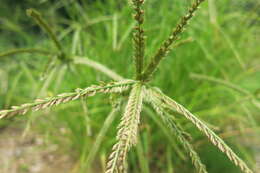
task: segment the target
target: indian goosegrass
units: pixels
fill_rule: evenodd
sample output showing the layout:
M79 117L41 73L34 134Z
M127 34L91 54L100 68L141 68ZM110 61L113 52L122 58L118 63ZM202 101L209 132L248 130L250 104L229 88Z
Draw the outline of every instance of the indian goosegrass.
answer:
M134 51L133 56L136 72L134 80L125 79L103 65L97 62L91 61L92 65L88 65L97 70L102 72L117 81L115 82L91 86L84 89L76 89L75 92L61 94L55 97L43 99L38 99L31 103L19 106L15 106L8 110L4 110L0 111L0 119L11 117L20 114L24 114L30 110L37 111L82 98L93 96L98 93L105 94L110 94L115 93L128 95L128 100L118 127L116 138L116 142L112 148L112 151L107 160L106 173L123 173L127 172L127 157L129 150L137 144L138 140L138 129L140 122L140 118L144 102L152 107L166 125L172 131L189 155L196 170L201 173L206 173L207 171L205 166L201 161L199 156L186 138L186 134L178 123L168 111L175 112L182 115L198 128L209 140L215 146L229 158L229 160L239 167L244 173L253 173L250 169L232 150L223 140L219 137L202 121L190 112L183 106L164 94L157 88L150 86L148 81L152 80L153 75L162 60L171 49L182 33L190 20L194 15L199 6L204 0L196 0L188 10L188 13L182 18L168 38L164 41L159 49L151 59L149 63L144 68L145 34L143 27L144 17L143 5L145 0L131 0L130 3L133 8L136 25L133 36L133 43ZM29 10L28 14L34 18L49 34L59 51L60 55L64 53L58 41L52 31L48 30L48 25L42 19L39 14ZM94 156L90 156L89 161L91 162ZM101 131L101 136L105 133ZM82 57L81 61L84 61ZM78 59L74 61L80 61Z

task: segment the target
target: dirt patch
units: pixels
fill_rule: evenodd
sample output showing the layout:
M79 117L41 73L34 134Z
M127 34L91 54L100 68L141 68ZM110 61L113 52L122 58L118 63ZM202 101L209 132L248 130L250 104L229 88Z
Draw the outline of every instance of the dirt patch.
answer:
M9 127L5 129L0 129L0 172L3 173L66 173L70 172L73 163L69 156L65 155L59 154L57 145L51 144L45 145L43 138L37 135L32 133L28 134L25 138L22 138L23 129L16 127Z

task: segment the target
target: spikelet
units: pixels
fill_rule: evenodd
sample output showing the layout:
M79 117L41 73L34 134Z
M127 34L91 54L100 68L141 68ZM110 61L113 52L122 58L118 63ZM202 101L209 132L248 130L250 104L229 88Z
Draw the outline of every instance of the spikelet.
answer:
M143 69L145 49L145 39L143 26L144 20L144 12L142 9L142 5L144 4L144 0L130 0L132 1L132 5L135 12L134 14L134 18L137 22L137 23L134 29L133 38L134 56L134 61L136 68L136 79L140 79L141 77L142 69Z
M198 8L201 3L206 0L195 0L195 1L189 9L187 15L183 16L177 26L173 31L172 33L165 42L161 45L159 49L155 55L151 60L151 61L145 69L145 70L142 75L142 79L145 80L149 80L149 79L155 70L157 69L160 62L167 54L170 50L172 44L177 40L178 40L180 35L184 30L189 20L193 17L195 12Z
M78 99L83 96L93 96L97 93L120 93L128 89L130 85L134 84L135 82L136 81L128 80L124 80L126 81L115 82L109 83L105 85L100 86L98 85L93 85L84 89L78 89L77 88L75 92L61 94L55 97L34 100L36 102L24 104L20 106L14 106L10 109L8 110L4 110L0 111L0 119L13 116L17 114L24 114L28 112L30 110L37 111L63 103L65 103Z
M195 125L202 132L209 138L210 142L214 144L219 150L226 154L229 159L236 165L239 166L242 171L246 173L254 173L248 167L232 150L224 141L215 134L212 130L207 127L207 125L200 120L194 115L181 105L167 96L165 95L161 92L155 89L150 89L150 94L154 97L161 101L163 104L160 106L165 106L183 115Z
M138 126L140 122L140 114L142 107L142 98L143 100L142 88L143 88L141 84L137 83L133 87L130 94L127 105L126 105L124 114L118 127L117 138L117 143L113 146L112 151L108 159L108 161L106 169L106 173L124 173L127 171L125 168L127 154L131 147L135 145L136 145L137 142Z
M152 96L152 94L148 93L151 91L147 90L145 94L145 99L154 109L161 118L164 123L168 126L177 138L184 148L189 154L191 158L192 162L196 169L198 173L207 173L205 165L201 162L200 158L197 153L189 142L185 137L184 134L186 134L179 125L175 122L173 118L169 116L169 114L165 111L161 105L164 104L157 98Z

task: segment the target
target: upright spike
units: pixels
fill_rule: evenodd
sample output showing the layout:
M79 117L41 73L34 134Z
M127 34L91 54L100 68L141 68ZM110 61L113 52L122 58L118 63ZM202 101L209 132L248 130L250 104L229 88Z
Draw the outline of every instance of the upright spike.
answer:
M144 61L145 47L145 39L143 26L144 20L144 12L142 9L142 5L144 4L144 0L131 0L133 5L133 8L135 12L134 14L134 18L137 22L137 23L134 29L133 38L134 56L134 61L136 68L136 79L139 80L141 79L141 75L143 68Z
M58 49L58 50L62 52L62 48L61 44L58 40L56 36L51 28L46 21L42 18L41 13L34 9L27 9L26 11L27 15L33 18L39 26L43 28L47 33L53 41Z
M166 41L162 44L157 52L152 58L150 62L145 69L142 75L142 80L146 81L147 80L148 80L158 67L158 66L161 61L167 54L170 50L171 49L171 45L177 40L178 40L181 33L183 32L189 21L194 15L195 11L197 10L199 6L204 0L195 0L195 1L189 9L187 15L183 16L178 24Z

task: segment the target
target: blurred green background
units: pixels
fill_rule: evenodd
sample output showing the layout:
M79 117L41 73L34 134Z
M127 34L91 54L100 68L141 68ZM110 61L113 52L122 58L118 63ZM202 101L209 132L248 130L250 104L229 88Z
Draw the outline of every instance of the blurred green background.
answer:
M185 106L205 122L230 145L249 166L257 172L260 165L260 134L259 130L260 118L259 114L260 106L260 98L259 94L260 84L260 2L253 0L226 0L220 1L208 0L201 7L182 36L183 40L187 39L191 41L173 50L161 64L151 85L158 86L165 93ZM100 62L126 78L132 78L134 74L132 59L131 31L134 25L130 8L127 1L91 0L41 0L37 1L29 0L0 0L0 53L15 48L39 48L56 51L54 44L32 19L26 16L25 9L34 8L41 12L44 19L49 23L61 42L63 47L68 53L86 57ZM100 96L81 101L77 101L44 111L32 113L9 120L0 120L0 133L4 133L11 126L19 127L25 134L34 133L40 135L46 143L46 148L51 144L57 144L59 153L69 155L71 167L67 172L86 172L87 159L97 135L103 126L104 121L111 109L109 96ZM15 56L0 57L0 108L4 109L31 101L36 98L51 96L64 92L69 92L76 88L83 88L92 84L111 81L107 76L83 65L75 65L65 69L61 67L52 69L44 80L39 80L49 60L47 56L35 54L20 54ZM135 173L189 173L195 171L188 156L176 140L154 115L153 110L142 111L142 124L140 128L140 139L137 148L130 151L129 162L129 171ZM169 34L192 1L190 0L168 1L146 0L145 7L146 59L146 63L159 47L161 43ZM220 153L192 124L182 118L177 119L192 137L192 143L206 165L209 173L237 173L241 171L231 163L224 154ZM89 172L102 172L111 147L115 141L116 127L120 118L119 113L105 136ZM25 170L18 166L18 173ZM90 122L86 118L86 112L90 118ZM253 94L254 100L250 99Z

